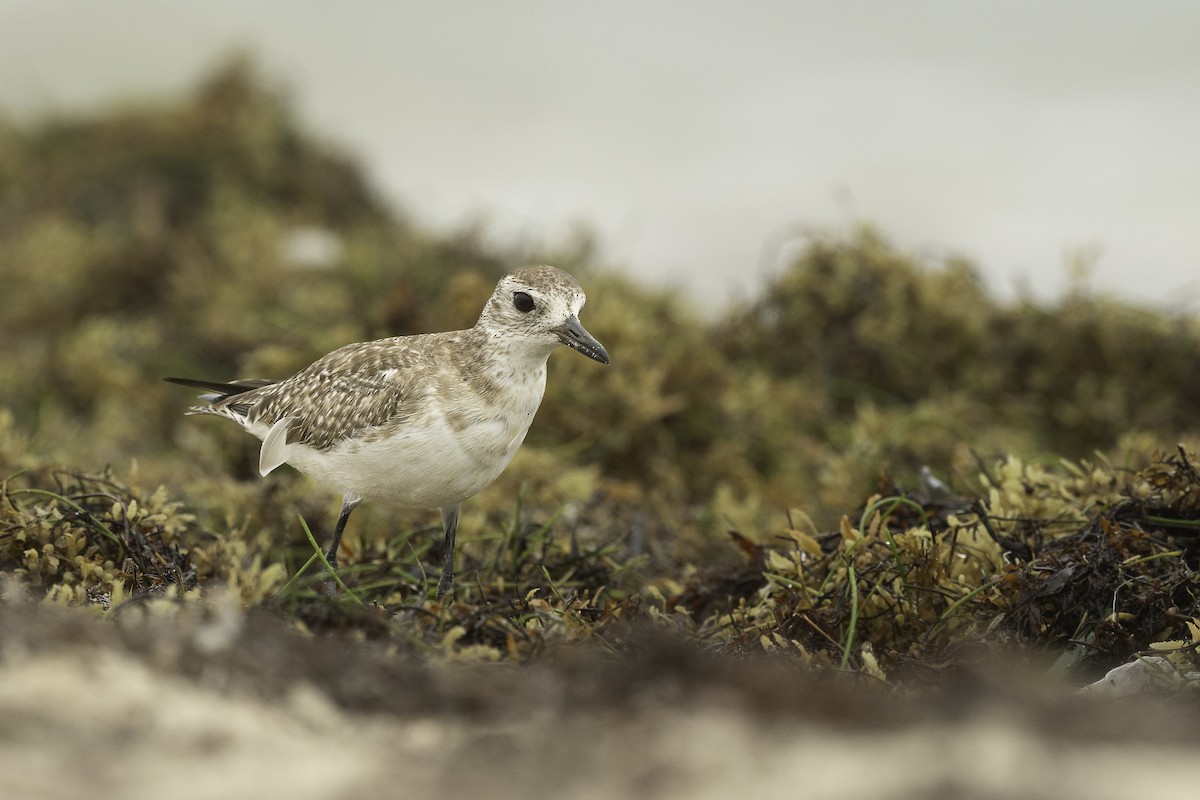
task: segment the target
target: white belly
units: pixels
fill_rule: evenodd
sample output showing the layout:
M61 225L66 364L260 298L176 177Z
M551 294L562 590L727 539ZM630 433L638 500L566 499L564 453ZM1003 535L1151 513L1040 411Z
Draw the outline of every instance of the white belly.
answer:
M339 488L347 497L380 502L407 508L442 508L454 505L474 495L495 480L509 463L524 439L532 419L532 413L516 417L484 419L456 431L439 415L428 418L420 425L406 425L390 436L350 440L323 452L306 446L293 444L287 447L287 463L322 482Z

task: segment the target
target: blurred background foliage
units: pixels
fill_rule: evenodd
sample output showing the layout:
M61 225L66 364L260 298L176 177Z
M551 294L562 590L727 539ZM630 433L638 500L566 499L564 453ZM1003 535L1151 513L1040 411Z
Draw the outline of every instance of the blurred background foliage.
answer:
M547 246L489 241L480 228L438 234L418 227L380 197L353 158L303 128L285 93L237 59L180 100L18 125L0 119L0 464L5 473L58 463L82 470L136 470L141 484L168 484L211 529L296 540L295 508L326 529L338 508L334 498L289 471L263 481L255 474L257 443L231 424L181 416L190 399L160 377L283 377L348 341L471 326L498 276L527 262L553 263L579 276L590 298L582 321L613 353L606 369L565 350L553 356L546 398L523 451L499 483L466 505L464 547L485 518L507 519L516 496L545 518L568 503L580 538L619 543L667 563L728 553L726 528L769 539L792 507L829 528L870 494L882 474L911 487L924 464L961 490L978 480L979 466L1011 452L1033 462L1109 452L1117 463L1144 463L1153 449L1194 438L1200 429L1200 326L1195 318L1139 307L1077 287L1060 300L999 302L988 294L972 264L954 259L930 265L897 250L869 226L847 235L815 235L760 296L706 317L677 295L600 268L588 235ZM398 523L390 509L369 509L357 516L349 539L384 540ZM432 516L416 514L406 524L428 524Z

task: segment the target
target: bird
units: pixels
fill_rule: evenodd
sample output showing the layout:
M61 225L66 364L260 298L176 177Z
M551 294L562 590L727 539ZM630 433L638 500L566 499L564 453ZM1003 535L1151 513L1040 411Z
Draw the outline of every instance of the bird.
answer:
M455 544L461 504L493 482L509 464L525 438L543 397L549 354L562 344L602 364L610 364L609 352L578 321L586 296L578 281L565 271L545 265L520 268L501 278L473 327L462 330L391 337L341 346L284 380L243 379L225 382L169 377L166 381L206 391L185 414L219 416L231 420L262 441L258 466L263 478L285 463L342 493L341 508L325 557L335 571L339 545L351 512L362 502L371 501L409 509L440 509L444 537L442 568L436 596L440 599L453 591Z

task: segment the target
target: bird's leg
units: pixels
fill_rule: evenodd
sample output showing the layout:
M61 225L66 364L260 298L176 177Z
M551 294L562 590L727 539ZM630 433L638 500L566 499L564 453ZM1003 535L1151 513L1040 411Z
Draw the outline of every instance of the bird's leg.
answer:
M452 592L453 584L456 534L461 503L441 510L443 525L445 534L442 571L437 590L437 598L441 599L446 594Z
M338 563L337 555L341 539L348 520L351 513L360 501L348 498L343 498L339 517L336 524L330 544L325 554L331 570L337 571ZM324 582L325 594L332 596L335 592L336 584L331 577Z

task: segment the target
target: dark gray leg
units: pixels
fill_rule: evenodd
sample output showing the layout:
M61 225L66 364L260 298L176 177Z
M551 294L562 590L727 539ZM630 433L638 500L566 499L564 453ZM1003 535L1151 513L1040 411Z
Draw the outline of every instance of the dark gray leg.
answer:
M336 570L338 566L338 559L337 555L341 539L348 520L351 513L361 501L344 498L330 544L325 554L331 568ZM324 582L324 587L326 594L331 595L335 592L336 584L331 577Z
M341 539L349 517L352 511L356 508L360 501L348 499L343 499L339 517L336 524L330 544L326 552L326 557L330 565L335 568L339 565L337 555Z
M448 508L441 509L442 518L445 535L442 572L437 589L437 599L441 598L448 593L452 592L453 584L456 534L461 503Z

